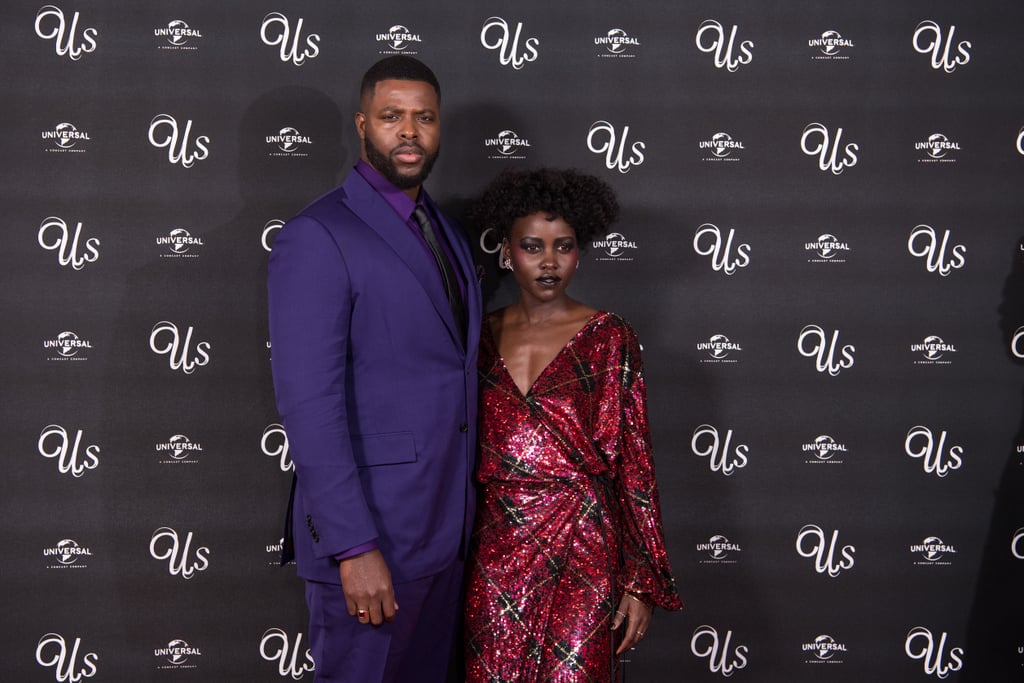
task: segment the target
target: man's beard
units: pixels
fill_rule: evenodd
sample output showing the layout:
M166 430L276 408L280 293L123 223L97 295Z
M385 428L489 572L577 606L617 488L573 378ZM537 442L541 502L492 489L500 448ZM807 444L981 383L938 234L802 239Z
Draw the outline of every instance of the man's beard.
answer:
M404 144L397 146L396 150L403 147L415 149L423 154L423 162L419 172L413 175L404 175L400 173L391 158L380 151L372 142L368 134L364 139L365 152L370 165L378 171L396 187L403 190L417 187L425 181L431 171L439 153L439 147L433 154L429 154L419 145L415 143Z

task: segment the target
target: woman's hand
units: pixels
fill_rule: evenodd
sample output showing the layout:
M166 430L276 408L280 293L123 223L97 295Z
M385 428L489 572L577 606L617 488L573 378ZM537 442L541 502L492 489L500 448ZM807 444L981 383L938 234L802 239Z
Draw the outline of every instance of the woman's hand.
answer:
M626 593L622 597L614 615L612 626L613 631L620 628L625 620L626 630L620 645L616 651L617 655L636 646L646 633L652 617L653 608L630 593Z

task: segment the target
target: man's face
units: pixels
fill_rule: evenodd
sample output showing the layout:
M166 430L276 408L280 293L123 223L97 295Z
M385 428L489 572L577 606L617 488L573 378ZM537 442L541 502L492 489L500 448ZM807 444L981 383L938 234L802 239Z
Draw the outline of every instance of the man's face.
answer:
M433 87L426 82L403 80L384 80L377 83L373 92L361 101L362 110L355 115L356 127L362 141L362 158L395 185L413 196L430 172L439 152L440 136L440 121L439 100Z

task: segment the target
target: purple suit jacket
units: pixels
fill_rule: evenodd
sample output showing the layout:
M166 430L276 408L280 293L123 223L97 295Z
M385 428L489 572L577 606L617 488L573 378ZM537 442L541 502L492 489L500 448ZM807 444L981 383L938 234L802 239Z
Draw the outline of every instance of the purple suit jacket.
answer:
M482 304L471 252L461 229L447 221L427 196L427 201L441 225L466 283L467 340L460 340L435 262L406 224L360 174L352 170L343 184L315 201L287 223L275 239L268 268L269 313L273 376L278 410L288 437L297 480L293 509L293 535L299 576L328 583L339 581L336 554L376 539L396 583L434 574L448 566L467 545L474 511L472 475L475 455L477 410L476 362Z

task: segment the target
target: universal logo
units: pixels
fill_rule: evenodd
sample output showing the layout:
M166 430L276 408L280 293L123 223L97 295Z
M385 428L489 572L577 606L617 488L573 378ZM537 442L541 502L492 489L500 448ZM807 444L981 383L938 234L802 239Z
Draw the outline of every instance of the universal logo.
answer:
M521 137L514 130L507 129L499 132L496 137L485 139L484 144L485 147L498 153L490 155L486 158L493 159L526 159L526 150L531 147L529 140Z
M186 580L193 578L197 573L207 570L209 566L210 548L201 545L192 551L193 532L189 531L183 543L177 531L169 527L160 527L153 532L149 546L150 555L154 560L167 560L169 575L178 576Z
M45 130L41 132L41 140L52 142L54 146L48 147L44 150L48 153L86 153L85 146L78 143L91 142L91 138L88 132L78 130L74 124L67 122L60 122L51 130Z
M918 163L955 163L956 159L952 156L950 156L950 152L960 152L960 147L959 143L948 139L943 133L935 133L930 135L926 141L920 141L915 143L915 151L925 151L925 156L918 159Z
M805 654L809 652L813 654L813 659L804 660L806 664L839 664L843 663L841 656L847 652L847 647L844 643L838 642L830 635L824 634L815 637L813 641L804 643L800 647Z
M77 223L73 233L66 222L60 218L53 215L43 220L38 230L37 239L39 246L49 251L56 251L58 263L63 267L70 266L76 271L83 269L86 264L96 262L100 255L99 250L100 242L99 238L91 238L83 239L82 222Z
M720 472L725 476L730 476L737 470L746 467L749 461L749 445L741 444L732 447L733 429L727 430L723 441L717 428L708 424L701 424L694 432L691 438L691 449L694 455L708 458L710 470L714 472Z
M302 135L295 127L285 126L279 130L278 134L269 135L265 138L267 145L272 146L272 150L267 155L273 157L308 157L309 153L305 150L314 143L310 136Z
M261 245L264 250L269 253L272 248L273 241L276 236L278 231L284 226L284 221L279 219L272 219L265 224L261 233Z
M910 547L910 552L915 555L920 555L921 559L912 563L917 566L932 566L939 565L948 566L952 564L951 560L942 558L958 553L954 545L944 543L939 537L931 536L933 537L927 537L919 544L912 544Z
M943 631L937 641L932 632L927 627L917 626L910 630L905 639L904 648L906 655L913 660L922 662L924 672L928 675L933 675L940 679L946 679L951 672L959 671L963 665L964 648L954 647L947 649L948 634Z
M204 243L201 237L193 237L187 229L183 228L177 228L171 230L167 236L163 237L157 237L155 241L157 246L168 247L168 253L161 254L161 258L198 258L199 254L196 249L198 247L203 247Z
M842 370L852 368L854 364L855 345L847 344L840 346L839 339L840 333L838 329L832 331L831 336L820 326L812 324L804 327L798 336L797 347L800 354L805 357L815 359L815 369L820 373L825 373L834 377L839 375Z
M80 569L88 567L84 560L92 557L93 553L90 548L81 546L73 539L63 539L53 547L42 549L43 557L56 563L47 565L46 569Z
M192 337L194 330L193 326L188 327L183 338L178 328L174 323L167 321L160 321L152 328L149 340L150 350L157 354L168 356L170 370L180 370L186 374L191 374L199 367L207 365L210 360L209 352L211 347L210 343L205 341L199 342L192 349Z
M710 139L698 141L698 149L706 153L710 151L710 156L704 156L701 161L708 162L735 162L741 159L734 153L746 150L743 142L738 140L734 140L730 134L723 132L717 132L712 135Z
M83 431L79 429L72 438L64 427L54 424L46 426L41 432L37 444L38 451L43 457L56 459L58 463L58 469L61 474L72 474L74 478L79 478L88 470L95 469L99 464L99 454L101 449L96 445L82 446Z
M280 564L280 556L283 549L284 541L283 537L275 543L265 545L266 552L269 557L268 562L268 566L278 567ZM288 563L293 565L295 564L295 560L293 559Z
M307 36L303 35L303 18L299 18L294 27L288 17L278 12L271 12L264 17L260 30L260 38L265 45L272 47L279 46L279 56L282 62L290 63L296 66L302 66L307 60L316 58L320 52L319 44L321 39L319 34L311 33Z
M76 637L70 645L61 634L53 633L47 633L38 641L35 653L36 663L45 668L53 667L56 681L61 682L68 681L75 683L83 679L95 676L98 671L97 665L98 655L94 652L84 652L81 637ZM81 652L81 662L77 661Z
M942 430L937 440L929 427L917 425L911 428L905 437L904 450L909 457L922 460L924 472L942 478L946 477L950 472L960 469L963 464L964 449L961 445L956 445L947 447L946 443L948 436L946 431Z
M265 456L278 459L278 463L281 471L285 473L294 469L294 464L289 456L289 442L283 425L274 423L267 426L262 435L260 443L261 450Z
M620 233L610 233L602 239L597 239L592 242L592 248L603 250L603 255L596 256L594 260L601 261L634 261L632 254L637 248L637 243L626 238L626 236Z
M709 670L713 673L718 673L727 678L737 671L746 667L748 663L749 648L744 645L732 646L733 630L727 630L723 638L715 628L709 625L701 625L693 633L690 644L690 651L695 657L708 659Z
M857 164L859 147L857 143L842 144L843 128L839 126L833 134L824 124L814 122L805 126L801 136L800 145L802 152L809 156L817 156L819 170L839 176L847 168L851 168Z
M159 460L161 464L174 464L187 463L191 464L197 462L196 458L203 453L203 447L201 443L193 442L186 435L178 434L170 437L167 441L155 444L155 449L158 454L169 456L170 459Z
M499 63L504 66L511 66L515 70L520 70L528 63L536 61L539 55L538 49L540 41L535 37L525 39L521 48L520 42L523 26L522 22L517 22L514 33L507 21L500 17L490 17L483 24L480 35L481 44L486 49L499 51Z
M723 68L730 72L736 72L741 65L750 64L753 58L752 51L754 43L748 40L743 40L737 44L736 40L738 28L735 24L731 28L726 39L726 30L720 22L708 19L702 22L697 31L695 39L697 48L704 53L713 53L715 68Z
M592 153L605 156L605 165L610 170L617 170L621 173L627 173L632 167L641 165L645 160L646 142L640 141L629 144L629 126L625 125L619 134L614 125L604 120L599 120L590 125L587 136L587 147Z
M153 32L155 37L164 39L166 44L159 44L157 49L168 50L198 50L194 40L203 38L200 31L189 27L185 20L175 19L168 22L167 26L162 28L155 28Z
M820 37L808 40L808 47L817 49L820 54L816 54L812 56L812 60L849 60L850 56L846 54L841 54L841 49L846 49L855 47L854 41L842 37L838 31L832 30L827 30L822 33Z
M706 353L708 357L701 359L700 363L738 363L739 359L734 356L730 358L730 354L738 353L743 351L742 347L739 343L731 341L725 334L714 334L705 342L698 342L696 345L696 351Z
M947 229L940 238L935 229L928 225L922 224L917 226L912 230L907 243L908 251L912 256L925 259L927 271L946 277L954 270L962 269L966 263L965 253L967 247L962 244L950 245L951 231Z
M276 663L279 675L284 678L290 677L294 680L299 680L307 673L313 672L315 667L314 661L309 649L303 647L303 635L300 631L293 639L285 630L278 628L270 628L265 631L261 638L259 645L259 651L262 658L266 661Z
M814 458L805 460L806 464L843 464L843 455L847 453L847 448L846 444L836 441L832 436L826 435L820 435L815 438L813 442L802 444L802 450L805 454L810 453Z
M694 251L699 255L711 257L711 262L713 270L732 276L738 269L747 267L750 263L751 246L747 243L741 243L735 247L735 254L733 248L736 231L730 227L727 235L723 236L722 231L715 225L708 222L699 226L696 231L692 242Z
M833 530L831 536L827 538L827 534L820 526L809 524L801 528L796 538L796 551L801 557L813 559L815 571L820 574L826 574L833 578L838 577L841 572L852 568L855 562L854 557L856 550L853 545L839 546L839 530Z
M834 235L826 233L819 236L812 242L806 242L804 246L806 252L814 252L808 259L807 263L847 263L845 255L851 251L848 243L843 241Z
M194 658L202 656L201 648L190 646L184 639L173 639L164 647L154 648L153 655L162 662L156 666L157 670L182 669L194 669L199 668Z
M380 50L379 54L395 54L402 53L408 55L413 55L418 54L417 50L407 49L422 42L420 35L412 32L405 25L393 25L386 32L376 34L375 38L377 42L383 45L385 49Z
M159 149L167 149L168 162L172 164L179 164L184 168L190 168L198 161L208 159L210 138L205 135L201 135L191 140L193 120L188 119L182 128L174 117L168 114L159 114L151 120L148 133L148 139L151 145Z
M43 345L44 350L55 350L57 355L49 357L45 360L62 362L73 361L84 361L88 359L86 355L82 354L82 350L91 350L93 346L91 341L79 338L77 334L71 331L63 331L54 339L44 340Z
M640 42L637 38L629 36L626 31L620 28L613 28L607 31L606 35L594 37L594 44L599 47L603 47L604 51L598 53L597 57L606 58L636 58L636 48L640 47Z
M97 30L93 28L84 28L79 36L79 24L80 16L79 12L75 11L69 22L62 9L54 5L45 5L38 10L34 23L35 33L41 39L54 41L55 51L58 56L66 56L75 61L79 60L85 54L95 52L97 45Z
M947 365L952 363L948 355L957 353L958 349L954 344L947 343L940 337L931 335L924 338L923 342L909 345L911 353L918 353L922 354L922 358L914 361L914 365Z
M966 65L970 60L970 52L972 45L970 41L956 41L955 37L956 27L952 24L946 30L933 20L926 20L919 23L915 29L912 40L914 50L920 54L929 55L931 67L936 70L940 69L950 74L959 66Z
M734 553L740 553L742 550L739 544L731 542L728 538L723 535L715 535L709 538L708 542L704 543L699 543L695 546L698 553L707 553L708 557L700 561L700 564L734 564L739 563ZM734 554L730 558L730 553Z

